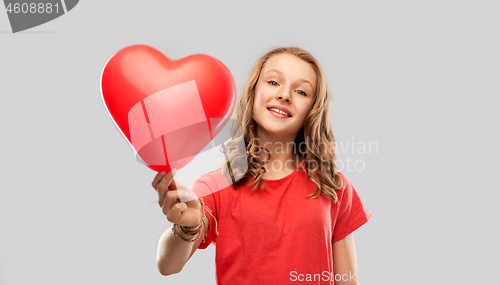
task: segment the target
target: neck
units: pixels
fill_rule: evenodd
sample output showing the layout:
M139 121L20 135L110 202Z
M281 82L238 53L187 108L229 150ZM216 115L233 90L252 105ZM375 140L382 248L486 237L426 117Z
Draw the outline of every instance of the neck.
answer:
M298 165L298 157L294 153L294 143L296 135L292 136L277 138L264 135L260 135L260 144L262 148L266 148L270 152L271 156L270 159L267 154L263 149L260 154L262 166L266 168L266 172L277 172L286 173L292 171L296 169ZM270 160L266 162L263 162L268 159Z

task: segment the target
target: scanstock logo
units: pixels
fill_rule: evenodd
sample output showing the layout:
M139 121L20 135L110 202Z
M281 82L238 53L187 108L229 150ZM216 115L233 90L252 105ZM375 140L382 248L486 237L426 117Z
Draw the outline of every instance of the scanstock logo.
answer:
M78 4L79 0L7 0L3 0L13 33L29 29L36 26L46 23L59 17L70 11L72 9Z

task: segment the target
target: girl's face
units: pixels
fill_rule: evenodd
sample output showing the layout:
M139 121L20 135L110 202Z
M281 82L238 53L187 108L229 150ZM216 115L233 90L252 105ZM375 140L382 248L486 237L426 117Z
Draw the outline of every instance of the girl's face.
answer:
M316 75L312 67L305 61L293 55L287 54L279 54L273 56L267 60L263 67L258 81L256 86L253 110L253 116L258 125L258 131L263 133L266 137L278 140L294 140L297 133L304 124L306 117L312 106L316 85ZM275 109L280 109L288 114L280 113Z

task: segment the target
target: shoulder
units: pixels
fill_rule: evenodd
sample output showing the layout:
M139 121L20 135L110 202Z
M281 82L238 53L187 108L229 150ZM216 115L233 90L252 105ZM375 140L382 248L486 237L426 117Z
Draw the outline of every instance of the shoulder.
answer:
M336 191L339 201L342 201L344 197L350 197L353 191L353 187L351 183L342 172L338 172L337 173L342 180L342 184L341 188L337 189Z
M338 188L339 191L343 191L352 186L351 182L350 182L342 172L338 171L337 173L342 180L342 186L339 190Z

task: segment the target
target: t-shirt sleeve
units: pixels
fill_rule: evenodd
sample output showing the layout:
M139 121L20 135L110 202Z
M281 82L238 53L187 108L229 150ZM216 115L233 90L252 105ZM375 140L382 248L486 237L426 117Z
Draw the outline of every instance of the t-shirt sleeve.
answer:
M198 247L198 249L206 249L212 242L215 246L217 234L217 224L216 219L218 219L217 210L216 196L211 188L210 177L206 177L205 175L201 175L192 185L191 190L197 195L199 200L203 200L205 204L205 214L209 221L209 223L207 231L207 235L203 243L203 240Z
M339 200L332 209L333 233L332 242L338 241L344 238L364 224L371 218L371 215L364 206L357 192L351 183L345 177L342 173L338 172L343 181L343 185L341 189L336 191Z

